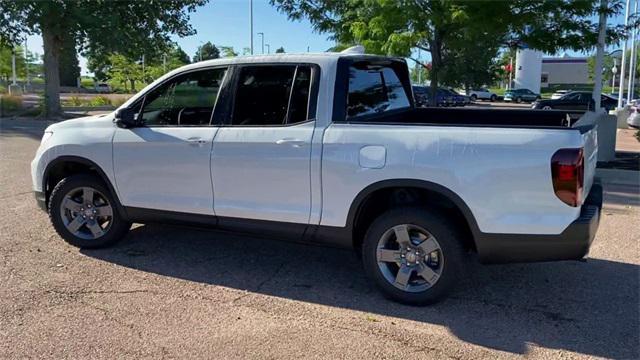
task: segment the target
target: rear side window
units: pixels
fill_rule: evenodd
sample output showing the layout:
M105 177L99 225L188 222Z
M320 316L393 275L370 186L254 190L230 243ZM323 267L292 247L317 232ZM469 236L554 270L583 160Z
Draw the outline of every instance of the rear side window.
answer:
M309 117L309 101L311 81L311 67L307 65L280 65L276 66L246 66L241 69L238 80L234 102L231 126L267 126L291 124L306 121Z
M349 71L349 91L347 105L347 117L350 118L363 115L376 114L397 109L408 108L410 104L408 97L402 83L393 68L389 66L380 65L376 65L366 62L359 62L352 65Z

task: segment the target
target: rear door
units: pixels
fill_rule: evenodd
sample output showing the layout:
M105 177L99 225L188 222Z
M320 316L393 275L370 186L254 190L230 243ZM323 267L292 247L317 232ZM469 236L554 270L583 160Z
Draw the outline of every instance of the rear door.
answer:
M219 93L225 82L226 67L192 71L172 78L148 93L137 106L141 108L138 116L143 126L129 129L117 128L113 141L113 154L116 183L121 201L125 206L168 211L213 215L213 194L210 173L210 157L212 142L218 128L215 122L214 111Z
M310 173L311 141L315 126L315 115L319 69L315 65L301 64L276 64L272 65L243 65L235 70L234 89L229 118L215 137L211 161L211 173L215 195L214 208L222 227L226 222L233 223L242 220L265 220L308 225L311 206Z

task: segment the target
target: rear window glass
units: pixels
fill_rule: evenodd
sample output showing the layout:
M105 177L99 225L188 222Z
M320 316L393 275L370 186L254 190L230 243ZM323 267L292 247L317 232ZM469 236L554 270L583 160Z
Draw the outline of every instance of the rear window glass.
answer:
M402 83L392 67L380 65L374 65L364 62L354 64L350 67L349 78L349 90L347 106L347 117L350 118L358 116L381 113L387 111L405 108L411 106L409 100Z

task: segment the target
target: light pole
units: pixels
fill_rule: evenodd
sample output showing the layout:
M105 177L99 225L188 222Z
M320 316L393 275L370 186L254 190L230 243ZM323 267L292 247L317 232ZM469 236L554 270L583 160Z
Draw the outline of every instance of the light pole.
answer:
M268 44L264 44L267 48L267 54L270 54L270 45Z
M250 50L252 56L254 53L253 34L253 0L250 0Z
M612 78L612 93L615 93L615 82L617 70L617 59L613 58L614 63L613 67L611 69L613 75Z
M30 86L29 66L28 53L27 38L25 35L25 62L26 78L26 82L27 86Z
M627 102L628 104L633 97L634 91L636 56L636 47L635 45L637 32L637 28L634 27L631 38L631 48L629 68L628 90ZM638 0L635 0L634 14L638 14Z
M601 106L602 81L605 40L607 21L607 16L603 9L607 9L608 0L600 0L599 19L599 33L597 43L596 52L594 82L595 82L592 94L592 98L594 102L594 112L600 112Z
M264 40L264 33L262 32L258 32L258 35L262 36L261 37L261 53L264 54L264 45L265 47Z
M620 81L618 101L617 108L621 109L623 104L624 88L624 79L626 68L626 58L625 60L627 46L627 42L626 38L623 42L622 57L621 62ZM629 26L628 25L630 5L630 0L626 0L625 17L625 27Z

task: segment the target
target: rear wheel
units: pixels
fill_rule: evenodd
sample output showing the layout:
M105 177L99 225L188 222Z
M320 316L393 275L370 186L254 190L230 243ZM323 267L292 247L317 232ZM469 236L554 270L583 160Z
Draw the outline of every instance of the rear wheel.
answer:
M387 211L375 220L366 233L363 245L363 262L367 276L375 283L385 296L402 303L417 305L427 305L438 301L448 294L454 286L462 268L464 255L459 236L451 222L439 214L419 208L400 208Z
M515 101L516 103L520 103L522 102L522 98L520 97L516 97Z
M497 97L494 93L493 96L492 94L490 100L491 102L495 102L497 101Z
M476 94L472 94L470 97L470 100L474 102L477 100L477 96Z
M546 105L542 107L542 110L552 110L552 107L548 105Z
M123 219L119 214L114 197L100 179L91 175L82 174L68 177L59 182L54 189L49 200L49 214L52 224L59 235L70 244L82 248L97 248L109 246L117 242L127 233L131 224Z

